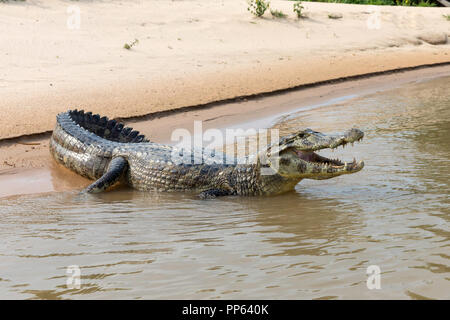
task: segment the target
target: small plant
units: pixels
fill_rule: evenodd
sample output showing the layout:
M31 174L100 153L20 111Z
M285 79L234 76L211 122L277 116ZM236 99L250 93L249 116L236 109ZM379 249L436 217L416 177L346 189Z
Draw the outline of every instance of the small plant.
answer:
M254 15L258 17L260 17L264 15L265 11L269 8L270 4L270 1L260 0L248 0L248 5L249 5L247 9L249 11Z
M301 1L295 1L295 2L293 6L293 10L297 15L297 16L299 19L303 17L304 16L302 12L302 11L304 8L302 5Z
M277 18L285 18L288 16L282 12L283 11L277 10L270 10L272 16L276 17Z
M140 42L138 41L140 40L136 39L134 41L129 44L127 43L124 44L124 48L128 50L129 50L134 46Z
M446 16L444 13L443 17L448 21L450 21L450 14L446 14Z

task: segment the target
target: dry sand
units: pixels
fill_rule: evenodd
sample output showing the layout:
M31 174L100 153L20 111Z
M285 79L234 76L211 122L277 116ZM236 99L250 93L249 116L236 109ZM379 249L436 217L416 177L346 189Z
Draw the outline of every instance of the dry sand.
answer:
M290 16L285 19L273 19L268 11L263 18L255 18L248 12L245 0L212 1L208 0L176 1L95 1L27 0L23 2L0 3L0 27L2 31L0 51L0 139L45 132L53 129L56 114L69 108L78 107L114 117L140 116L160 111L208 103L214 101L272 91L335 78L405 67L450 61L450 44L431 45L417 38L431 32L446 36L450 31L450 23L441 16L450 13L450 8L376 7L321 3L303 3L307 18L298 20L294 15L291 1L271 1L272 8L281 10ZM73 7L80 10L80 29L69 29L66 22L75 22ZM140 42L129 50L123 49L124 43L131 43L136 38ZM328 19L329 13L342 13L342 19ZM380 22L377 30L376 15Z

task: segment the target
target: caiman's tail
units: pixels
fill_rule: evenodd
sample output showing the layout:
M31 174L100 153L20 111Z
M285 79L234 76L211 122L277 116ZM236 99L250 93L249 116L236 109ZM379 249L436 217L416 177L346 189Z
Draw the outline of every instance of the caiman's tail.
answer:
M110 120L106 117L101 117L97 114L93 115L91 111L86 113L82 110L78 111L76 109L57 115L57 121L63 120L68 117L74 124L79 126L92 134L94 134L98 137L111 141L126 143L132 143L149 142L144 135L139 135L139 131L134 130L129 127L124 127L124 125L114 120Z
M135 143L148 142L144 135L140 135L139 132L123 125L114 120L110 120L106 117L101 117L97 114L93 115L90 111L86 113L82 110L69 110L68 112L60 113L57 117L57 123L50 140L50 152L58 162L81 175L91 179L97 179L103 175L110 162L113 149L122 143Z

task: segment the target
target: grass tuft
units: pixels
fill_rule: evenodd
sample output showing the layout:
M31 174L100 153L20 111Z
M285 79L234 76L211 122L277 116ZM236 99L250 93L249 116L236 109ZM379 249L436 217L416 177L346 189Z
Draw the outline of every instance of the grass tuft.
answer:
M134 41L129 44L127 43L125 43L123 47L128 50L132 49L131 48L139 43L139 41L140 40L136 39Z
M270 10L272 16L276 17L277 18L285 18L288 16L282 12L283 11L277 10Z

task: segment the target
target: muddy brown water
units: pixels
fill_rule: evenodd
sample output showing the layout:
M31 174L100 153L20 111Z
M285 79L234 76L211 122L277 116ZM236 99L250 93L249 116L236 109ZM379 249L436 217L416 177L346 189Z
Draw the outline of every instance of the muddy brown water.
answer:
M360 173L323 181L303 180L293 192L279 196L246 198L228 197L204 201L191 194L143 193L125 189L93 196L80 196L76 191L0 198L0 298L95 298L158 299L162 298L197 299L211 298L340 299L401 299L450 298L450 214L449 188L450 168L450 77L405 85L399 88L288 114L277 119L273 126L286 133L304 126L326 132L342 130L354 126L365 130L365 140L351 148L340 149L333 154L325 152L320 154L349 159L364 159L367 165ZM380 268L380 289L369 290L367 286L367 268L373 264ZM80 272L80 288L67 288L67 266L78 265Z

